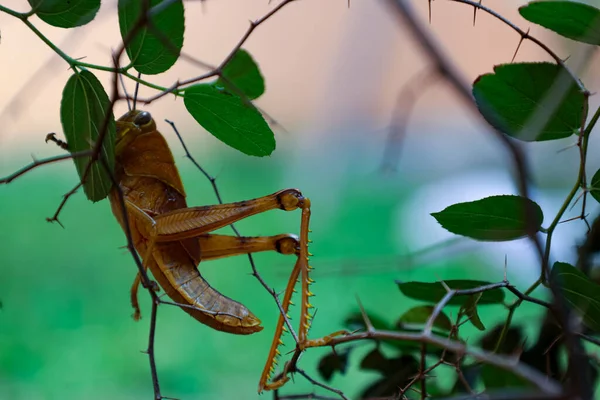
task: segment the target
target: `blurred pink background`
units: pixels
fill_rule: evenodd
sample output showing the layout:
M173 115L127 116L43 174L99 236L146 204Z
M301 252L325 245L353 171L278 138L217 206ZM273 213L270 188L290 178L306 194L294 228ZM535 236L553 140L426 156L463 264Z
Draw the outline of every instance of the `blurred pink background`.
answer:
M266 81L267 91L258 103L288 129L345 125L351 120L364 120L383 127L387 124L399 89L428 64L385 1L353 0L348 8L346 0L328 1L301 0L288 5L254 32L244 46L259 64ZM62 88L70 73L65 62L60 59L20 21L0 13L2 36L0 48L3 72L0 76L2 121L0 144L3 148L19 146L24 143L37 147L47 131L60 131L59 107ZM487 14L479 13L476 26L472 27L473 11L469 6L438 0L433 5L431 29L469 81L490 70L494 64L510 61L519 39L518 35ZM247 30L249 20L261 17L273 6L266 1L222 1L186 2L187 27L184 52L207 63L218 64ZM34 18L34 22L41 31L73 57L86 57L86 62L111 65L110 50L118 46L120 40L115 1L104 1L98 17L86 26L72 30L53 28ZM415 120L435 115L438 120L466 111L444 84L437 84L423 95L415 112ZM166 98L147 108L182 124L193 122L180 103ZM178 78L188 78L205 72L181 60L173 69L157 77L146 77L153 82L168 86ZM487 1L488 5L525 29L528 25L517 13L519 2ZM526 41L517 56L517 60L547 60L548 56ZM556 37L538 27L533 27L532 34L556 43ZM39 75L26 92L21 92L28 79L43 67L45 73ZM423 19L427 19L427 1L414 1ZM6 6L24 10L22 1L5 1ZM111 75L98 72L99 79L108 84ZM122 102L114 113L118 116L126 108ZM553 46L560 54L564 43L558 43ZM143 90L142 95L154 95L153 90Z

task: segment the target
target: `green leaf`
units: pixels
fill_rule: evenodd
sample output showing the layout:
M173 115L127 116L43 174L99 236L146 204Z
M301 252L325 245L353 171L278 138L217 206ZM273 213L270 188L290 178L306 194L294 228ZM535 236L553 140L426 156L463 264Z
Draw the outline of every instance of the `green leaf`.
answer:
M414 360L414 357L407 355L392 358L388 358L380 351L379 347L376 347L363 358L360 364L360 369L367 370L376 371L385 376L392 377L394 376L408 364L413 364Z
M225 88L231 92L236 94L236 89L245 94L248 98L252 100L257 98L263 94L265 90L264 80L257 65L249 53L244 50L240 49L235 54L231 60L226 65L223 69L222 74L228 81L236 87L230 89L230 85L224 80L220 78L216 81L214 85Z
M526 141L541 141L565 138L577 133L581 125L584 106L587 100L575 81L570 78L568 89L557 108L553 109L549 118L544 118L545 124L535 137L518 137L523 127L527 126L530 119L537 111L540 106L547 105L548 92L561 73L566 73L560 66L550 63L518 63L494 66L494 73L480 76L475 80L473 87L473 94L480 112L492 126L512 137Z
M594 45L600 45L600 10L590 5L572 1L533 1L526 5L519 8L520 14L529 21L542 26L570 39Z
M405 296L415 299L432 303L437 303L446 295L447 291L440 281L432 283L410 281L412 282L397 282L400 290ZM450 289L459 290L476 288L490 284L490 282L475 280L444 280L444 282ZM479 301L479 304L495 304L504 302L505 294L501 288L484 291ZM447 303L450 305L462 305L469 300L467 296L455 296Z
M495 352L499 354L519 354L523 353L524 341L523 337L524 335L521 327L513 325L505 332L504 322L498 324L480 339L480 344L482 349ZM504 337L497 349L496 348L501 337ZM544 347L543 351L545 352L546 348Z
M385 374L387 372L389 365L389 361L380 351L378 347L376 347L363 358L360 364L360 368L366 370L372 370L380 372Z
M133 37L127 42L126 51L135 69L140 73L150 75L164 72L174 65L178 58L183 45L184 29L184 8L181 0L175 1L163 9L159 4L167 0L150 0L151 11L152 15L150 19L153 30L146 26L141 27ZM119 0L118 5L119 24L122 38L126 43L130 31L135 28L141 14L141 7L143 3L139 0Z
M584 323L595 332L600 332L600 285L593 282L584 274L579 270L568 263L556 262L553 267L552 272L552 278L557 282L566 301L583 319Z
M591 182L590 193L595 200L599 202L600 202L600 168L594 175L592 178Z
M426 324L434 309L434 306L417 306L405 312L400 318L396 326L401 329L403 325L408 324L422 325ZM450 331L452 328L452 323L446 313L440 312L434 322L433 326L446 331Z
M467 316L472 324L474 326L481 331L485 331L485 327L480 318L477 309L477 305L480 299L481 299L482 293L478 293L470 296L468 300L463 307L463 311Z
M260 157L270 155L275 148L275 139L272 131L258 110L238 96L225 91L208 84L193 85L186 89L184 95L184 103L188 111L202 127L226 144L246 154Z
M360 395L356 397L361 399L374 398L397 398L399 388L405 388L410 384L418 373L419 369L419 363L415 357L410 355L403 355L393 359L384 359L385 364L384 368L379 368L375 369L375 365L371 365L367 369L362 362L361 369L376 370L383 374L383 378L376 381L371 384L362 391Z
M541 208L534 202L524 197L511 195L501 195L488 197L480 200L452 205L440 212L431 214L445 229L453 233L469 237L476 240L487 241L507 241L517 239L527 235L527 222L533 224L532 229L539 230L543 221L543 214ZM526 213L531 221L526 221Z
M88 23L94 19L100 7L100 0L72 0L68 1L62 0L27 0L37 16L43 21L52 26L64 28L71 28L84 25Z
M332 352L328 354L321 358L318 365L318 371L321 376L325 381L329 382L336 371L342 374L345 374L347 368L349 355L349 348L339 351L339 349L336 353Z
M63 91L61 103L61 122L70 152L77 152L91 150L94 146L103 126L106 115L109 113L109 121L101 150L100 155L106 162L111 172L114 167L115 157L114 150L115 146L116 126L109 99L101 84L92 72L84 70L72 75L67 82ZM108 194L112 186L112 181L101 162L95 162L92 166L86 180L83 185L85 193L88 199L94 202L104 199ZM91 157L79 157L73 159L80 177L82 179Z
M481 372L481 376L487 390L494 389L499 389L504 390L508 388L522 388L531 387L531 384L520 377L508 371L488 364L483 364Z

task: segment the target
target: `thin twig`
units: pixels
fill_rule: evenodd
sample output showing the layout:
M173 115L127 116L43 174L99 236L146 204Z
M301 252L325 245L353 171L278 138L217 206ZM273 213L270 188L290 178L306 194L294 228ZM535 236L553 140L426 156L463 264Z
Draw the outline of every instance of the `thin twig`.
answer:
M317 381L314 379L302 369L296 367L295 372L297 372L314 385L318 386L324 389L337 394L341 398L345 400L349 400L348 399L341 390L336 389L332 387Z
M248 252L247 256L252 270L252 274L260 283L263 287L274 299L281 315L283 316L285 323L294 339L295 343L298 343L298 337L282 305L278 295L273 288L269 286L258 272L252 254ZM181 135L173 122L166 119L164 120L172 127L183 148L185 153L185 157L189 159L206 178L210 182L219 204L224 204L219 190L216 183L216 178L210 175L195 159L191 154ZM241 237L240 232L234 224L230 224L231 229L237 237Z
M82 157L86 157L92 154L91 150L82 151L53 157L52 157L41 160L35 160L31 163L26 166L3 178L0 178L0 184L7 184L18 178L28 172L36 168L44 165L62 161Z
M577 75L565 64L564 60L560 57L545 44L538 39L530 35L529 31L525 31L500 14L478 2L471 0L447 0L449 1L469 5L485 12L499 20L514 30L524 39L529 40L534 43L546 52L549 56L553 58L557 64L561 66L562 69L568 72L572 79L575 81L582 93L588 92L581 82Z
M145 99L138 99L138 101L145 104L149 104L158 99L181 88L204 80L213 77L218 76L222 77L222 70L231 60L235 54L244 44L248 39L254 30L286 6L296 0L284 0L262 17L254 21L251 21L249 26L238 42L217 67L206 73L190 79L180 81L179 79L164 91L152 97Z
M75 194L82 185L81 181L78 184L74 186L74 188L65 194L64 193L63 198L61 202L55 212L53 216L46 219L49 223L55 222L59 224L60 226L64 228L63 224L60 222L59 218L58 218L62 210L71 196Z
M156 323L158 308L160 301L156 296L153 296L150 326L149 331L149 338L148 342L147 353L149 357L153 387L155 395L155 400L160 400L163 398L161 394L159 381L157 373L154 348L156 327Z

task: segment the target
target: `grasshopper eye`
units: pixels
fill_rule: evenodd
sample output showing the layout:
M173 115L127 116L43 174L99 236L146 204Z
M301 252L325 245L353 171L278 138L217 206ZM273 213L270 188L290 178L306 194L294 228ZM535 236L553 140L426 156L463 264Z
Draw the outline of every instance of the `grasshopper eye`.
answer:
M138 126L142 126L147 124L151 122L152 118L151 114L145 111L141 111L136 117L134 121L134 123Z

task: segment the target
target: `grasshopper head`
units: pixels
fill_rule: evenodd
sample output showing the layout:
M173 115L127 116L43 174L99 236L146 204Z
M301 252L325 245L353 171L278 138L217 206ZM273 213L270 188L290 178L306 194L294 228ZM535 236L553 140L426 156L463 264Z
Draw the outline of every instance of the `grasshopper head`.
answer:
M124 149L138 137L139 135L150 132L156 129L156 125L150 113L139 110L132 110L123 115L122 117L117 120L116 151L117 156L121 155Z

